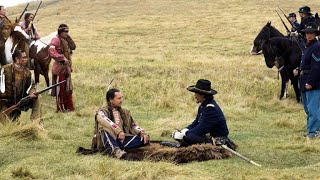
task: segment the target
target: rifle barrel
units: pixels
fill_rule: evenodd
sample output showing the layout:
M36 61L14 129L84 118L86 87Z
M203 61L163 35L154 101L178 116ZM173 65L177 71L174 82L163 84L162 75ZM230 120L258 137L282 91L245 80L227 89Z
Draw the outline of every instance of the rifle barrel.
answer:
M42 3L42 1L40 1L40 2L35 13L32 21L34 20L40 7Z
M29 5L29 3L28 3L20 16L18 20L19 21L20 21L22 17L25 12L26 10L27 12L27 8Z
M277 10L274 11L278 14L278 15L281 21L285 27L287 31L287 32L291 32L290 31L281 17Z
M60 85L61 84L65 83L67 80L64 80L60 82L46 88L40 91L36 92L36 95L40 94L53 88Z
M286 15L282 9L278 6L278 7L283 14L286 18L288 22L289 22L292 27L293 27L293 25Z

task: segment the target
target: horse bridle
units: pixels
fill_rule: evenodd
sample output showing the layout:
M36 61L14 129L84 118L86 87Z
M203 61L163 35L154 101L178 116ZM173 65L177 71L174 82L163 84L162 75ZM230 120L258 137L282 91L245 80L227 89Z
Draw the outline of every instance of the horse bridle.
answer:
M279 60L279 59L283 58L283 56L287 54L292 48L292 46L291 46L282 54L280 56L278 52L280 51L279 48L275 47L271 47L273 46L269 43L266 45L270 46L270 48L272 52L272 54L275 54L275 58L274 62L278 62Z

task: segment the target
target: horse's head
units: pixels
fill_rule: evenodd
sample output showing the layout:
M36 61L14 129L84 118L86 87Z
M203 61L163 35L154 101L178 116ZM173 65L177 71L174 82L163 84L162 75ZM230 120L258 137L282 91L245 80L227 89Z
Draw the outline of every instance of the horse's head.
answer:
M10 29L10 36L5 42L5 60L0 64L5 64L12 63L12 53L15 49L16 48L25 49L25 40L29 39L29 37L26 33L17 22L15 23L14 23Z
M283 37L284 35L271 25L271 21L269 21L261 30L254 40L253 43L253 45L250 52L252 55L256 55L261 54L262 48L262 46L267 39L275 37Z
M268 68L272 68L275 64L277 53L275 52L275 48L272 42L269 38L265 40L262 44L262 52L264 56L266 64Z
M30 39L29 35L24 31L18 23L16 23L12 26L11 31L11 35L12 37L17 39L19 40L23 40Z

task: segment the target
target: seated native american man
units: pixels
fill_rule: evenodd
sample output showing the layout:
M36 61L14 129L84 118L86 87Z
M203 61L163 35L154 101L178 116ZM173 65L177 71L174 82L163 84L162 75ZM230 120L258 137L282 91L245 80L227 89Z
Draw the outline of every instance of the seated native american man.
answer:
M21 113L21 110L26 111L30 108L32 108L32 111L30 119L35 123L42 124L41 112L40 107L40 97L35 94L36 89L32 80L30 70L25 66L27 62L27 58L26 53L21 50L16 49L12 55L13 61L15 61L11 64L8 64L0 68L0 108L1 112L0 113L0 122L3 123L8 122L8 120L14 121L18 119ZM31 100L22 107L20 107L9 114L9 118L2 112L12 106L18 103L22 98L27 97L25 96L30 96Z
M103 145L103 151L112 156L118 158L123 158L126 154L125 149L129 149L136 148L143 146L149 143L150 136L146 134L144 130L137 125L131 116L129 111L121 107L123 100L123 96L119 89L111 89L107 91L106 96L107 106L99 109L96 114L96 120L98 124L98 131L100 132Z
M218 145L226 144L232 149L236 149L236 145L228 138L229 131L227 125L226 120L222 111L219 106L214 99L213 95L217 94L217 90L211 89L211 81L203 79L199 79L196 84L188 87L187 90L195 93L195 98L197 103L201 103L198 109L198 113L194 121L188 126L180 131L174 131L172 137L180 143L177 147L182 147L189 146L195 144L201 144L208 143L213 144L213 140L211 138L215 138L215 144ZM210 136L207 135L210 134Z

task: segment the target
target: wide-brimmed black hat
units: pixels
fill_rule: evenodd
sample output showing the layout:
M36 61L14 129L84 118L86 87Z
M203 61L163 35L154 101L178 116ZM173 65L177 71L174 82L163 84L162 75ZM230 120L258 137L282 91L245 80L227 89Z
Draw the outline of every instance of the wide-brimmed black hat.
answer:
M318 36L320 32L320 31L318 26L314 23L313 22L309 22L305 27L305 28L301 30L303 34L304 33L309 32L315 32Z
M310 7L306 6L302 6L304 7L300 7L298 12L301 13L312 14L311 11Z
M197 85L192 85L187 88L187 90L191 91L192 92L203 94L209 94L213 95L218 93L217 91L211 88L211 82L208 80L203 79L199 79L196 84Z

